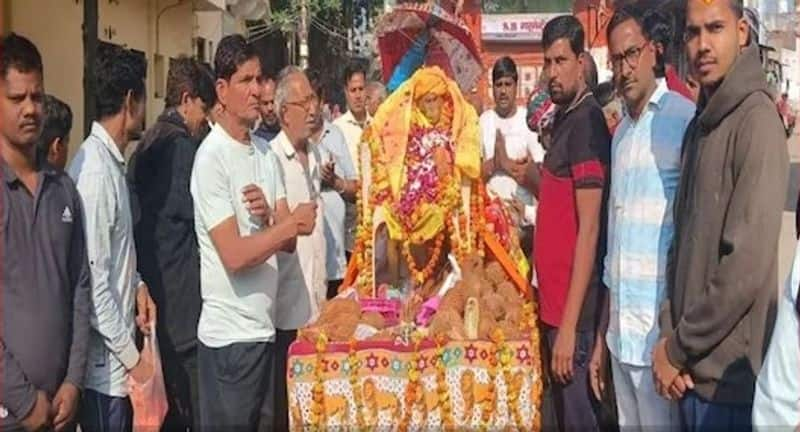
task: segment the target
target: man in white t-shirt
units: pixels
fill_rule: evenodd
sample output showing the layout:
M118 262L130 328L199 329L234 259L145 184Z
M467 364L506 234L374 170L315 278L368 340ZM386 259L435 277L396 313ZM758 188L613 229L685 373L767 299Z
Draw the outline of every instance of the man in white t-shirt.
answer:
M274 347L275 330L272 320L278 284L277 251L293 249L297 236L312 233L316 219L316 205L303 203L290 213L273 158L263 156L262 150L252 144L250 131L259 115L259 106L261 69L259 60L251 45L239 34L222 38L215 55L216 88L220 109L217 121L197 152L190 187L194 202L195 224L201 256L201 286L202 306L198 329L198 365L200 430L222 430L255 431L259 423L259 414L263 401L277 390L269 385Z
M516 64L510 57L502 57L495 63L492 72L492 88L495 107L484 112L480 117L481 136L484 159L484 175L489 191L512 204L519 214L522 227L530 227L535 223L536 207L536 200L526 184L524 167L530 162L537 163L544 159L544 151L538 140L538 136L528 128L526 121L526 111L517 107L518 75ZM529 245L524 241L523 246Z

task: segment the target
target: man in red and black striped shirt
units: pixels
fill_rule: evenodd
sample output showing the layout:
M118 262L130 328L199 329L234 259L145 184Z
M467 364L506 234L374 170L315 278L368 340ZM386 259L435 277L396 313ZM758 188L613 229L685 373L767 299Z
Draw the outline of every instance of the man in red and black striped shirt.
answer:
M552 141L542 165L534 252L544 333L551 352L550 367L554 381L553 393L560 430L598 430L589 391L588 365L594 345L600 299L606 294L600 287L598 266L604 255L601 239L605 230L604 207L611 139L602 110L584 81L583 62L584 33L579 21L572 16L561 16L549 21L544 30L545 65L549 78L548 86L552 101L560 107L553 126Z

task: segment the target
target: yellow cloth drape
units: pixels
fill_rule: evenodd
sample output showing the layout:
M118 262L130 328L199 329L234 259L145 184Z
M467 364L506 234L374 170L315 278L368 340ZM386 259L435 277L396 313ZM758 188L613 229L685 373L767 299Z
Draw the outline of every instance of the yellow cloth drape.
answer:
M384 101L364 134L364 141L369 145L374 168L372 182L379 190L388 188L394 201L398 200L406 181L405 174L405 160L412 123L424 121L415 103L426 94L433 93L450 100L445 105L453 110L446 113L450 120L450 131L454 141L454 158L453 177L449 180L460 186L463 177L470 180L479 180L481 159L477 114L474 109L464 98L455 82L447 77L441 68L435 67L422 67ZM433 203L420 206L416 225L411 232L411 240L417 243L430 239L443 229L445 216L452 210ZM391 210L387 208L387 226L391 239L405 240L401 224L393 217ZM454 205L460 204L458 200Z

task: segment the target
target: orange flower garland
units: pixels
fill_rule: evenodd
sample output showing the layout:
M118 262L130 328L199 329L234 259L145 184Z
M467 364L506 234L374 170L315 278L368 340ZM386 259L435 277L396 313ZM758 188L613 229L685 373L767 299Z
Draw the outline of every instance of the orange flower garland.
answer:
M513 419L514 425L517 429L522 428L522 419L519 408L519 393L522 383L515 381L511 373L511 364L513 352L506 342L504 336L501 331L497 338L500 346L499 359L506 386L507 403L511 419Z
M543 383L542 367L541 358L538 356L533 356L531 360L534 377L531 384L530 394L531 404L538 409L533 417L532 427L532 431L541 431L542 425L541 426L542 416L541 409L542 405ZM536 299L524 305L524 313L527 319L529 333L531 350L540 346L540 336L538 324L538 307L537 300Z
M324 333L320 333L316 345L316 361L314 370L315 380L312 389L311 420L310 421L311 425L315 427L323 427L326 422L324 408L324 382L322 374L322 367L324 354L327 349L327 338Z
M361 387L359 381L359 362L357 356L357 342L354 338L349 341L349 348L347 360L349 369L349 380L356 409L356 422L357 430L364 430L363 409L363 403L361 397Z
M440 258L444 241L444 233L439 233L435 239L435 245L431 256L428 261L427 265L420 271L417 267L416 262L411 252L411 242L407 240L404 243L403 253L410 273L416 282L421 284L428 280L432 277Z
M408 373L408 381L406 386L404 398L405 406L405 411L402 419L400 420L399 427L399 432L406 432L413 417L413 410L419 395L422 390L420 382L421 373L418 367L419 355L419 348L422 338L418 332L414 332L411 337L414 344L414 349L411 356L411 362Z
M444 337L440 335L436 340L436 372L437 390L439 397L439 403L441 415L442 429L446 431L451 431L455 429L453 420L448 386L446 380L446 365L444 361L444 350L443 345L444 341Z

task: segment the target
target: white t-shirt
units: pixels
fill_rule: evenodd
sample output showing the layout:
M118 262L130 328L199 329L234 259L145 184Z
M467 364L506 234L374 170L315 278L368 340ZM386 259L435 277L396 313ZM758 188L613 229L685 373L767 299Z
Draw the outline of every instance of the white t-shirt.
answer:
M498 129L504 135L506 151L509 157L515 159L522 159L528 152L535 162L541 162L544 157L544 150L538 140L537 134L529 130L526 121L526 110L518 106L515 114L508 118L501 118L493 109L485 111L480 117L480 126L483 154L485 159L494 158L496 133ZM506 173L498 171L488 180L487 188L502 199L509 200L515 197L526 205L525 214L525 222L529 225L535 223L536 201L532 194L526 189L518 185L516 181Z
M326 298L327 288L326 257L326 241L324 233L324 203L321 197L321 159L317 146L310 145L308 155L308 170L299 162L296 152L283 131L272 142L272 148L279 162L282 176L286 189L286 198L290 209L294 209L298 204L313 201L317 203L315 226L313 232L306 236L298 236L294 253L278 252L278 261L280 274L275 313L275 326L282 330L292 330L300 328L317 317Z
M265 157L266 147L242 143L232 137L217 123L198 149L193 169L190 188L194 202L195 224L201 258L201 286L202 306L198 329L198 339L208 347L217 348L236 343L272 341L275 333L272 317L278 283L277 257L273 256L264 263L237 274L228 274L210 237L210 230L232 216L236 218L240 235L245 236L251 235L264 229L260 221L250 216L242 201L242 188L251 183L261 186L269 206L274 209L277 201L285 197L285 191L279 179L274 157Z

